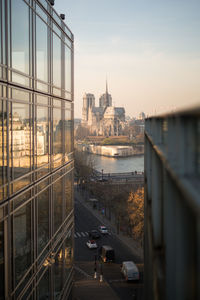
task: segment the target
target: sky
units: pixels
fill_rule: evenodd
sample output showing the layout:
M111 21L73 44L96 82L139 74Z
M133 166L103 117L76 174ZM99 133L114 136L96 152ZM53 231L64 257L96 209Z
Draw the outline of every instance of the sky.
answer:
M104 93L106 88L106 77L108 82L108 90L112 97L114 106L124 107L127 115L131 117L137 117L142 110L147 116L184 109L196 105L200 105L200 0L100 0L55 0L54 7L59 14L64 13L66 17L65 22L74 34L75 84L74 96L75 104L75 117L80 118L82 113L82 100L84 92L95 94L96 106L99 106L99 96Z

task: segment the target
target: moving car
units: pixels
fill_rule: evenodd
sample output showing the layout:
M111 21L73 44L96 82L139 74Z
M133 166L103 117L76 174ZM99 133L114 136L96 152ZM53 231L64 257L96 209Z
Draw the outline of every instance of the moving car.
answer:
M97 230L93 230L88 233L90 238L92 239L96 239L100 238L100 235L98 231Z
M139 272L138 268L134 262L132 261L124 261L122 264L121 271L123 275L127 281L132 280L139 280Z
M115 254L114 250L111 246L107 245L103 245L100 249L100 258L101 258L103 262L114 262L115 258Z
M98 228L101 233L104 234L108 234L108 230L105 226L101 225L103 226L99 226L99 228Z
M96 249L98 247L96 241L92 240L88 240L86 243L86 244L88 247L88 248L92 249Z

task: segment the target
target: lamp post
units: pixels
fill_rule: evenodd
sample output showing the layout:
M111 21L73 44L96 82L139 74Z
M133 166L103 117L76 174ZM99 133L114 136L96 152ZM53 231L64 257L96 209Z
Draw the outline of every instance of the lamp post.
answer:
M96 261L97 257L95 254L95 258L94 271L94 279L98 278L97 277L97 265Z
M100 265L100 282L103 282L103 275L102 262Z

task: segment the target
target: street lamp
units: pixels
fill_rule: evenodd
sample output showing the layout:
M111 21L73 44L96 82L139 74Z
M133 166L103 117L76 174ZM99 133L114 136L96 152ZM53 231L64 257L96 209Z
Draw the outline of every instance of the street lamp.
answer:
M95 258L94 271L94 279L98 278L97 277L97 265L96 261L97 257L95 254Z
M101 170L102 172L102 182L103 180L103 169Z

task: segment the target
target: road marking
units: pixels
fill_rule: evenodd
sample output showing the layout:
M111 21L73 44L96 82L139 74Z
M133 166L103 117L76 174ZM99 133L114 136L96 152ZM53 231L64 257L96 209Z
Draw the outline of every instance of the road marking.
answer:
M84 236L85 238L85 234L82 232L81 233L83 237Z
M86 236L90 235L88 233L88 232L85 232Z
M77 238L76 234L74 234L74 237Z
M79 236L77 237L81 237L81 236L77 231L76 234Z

